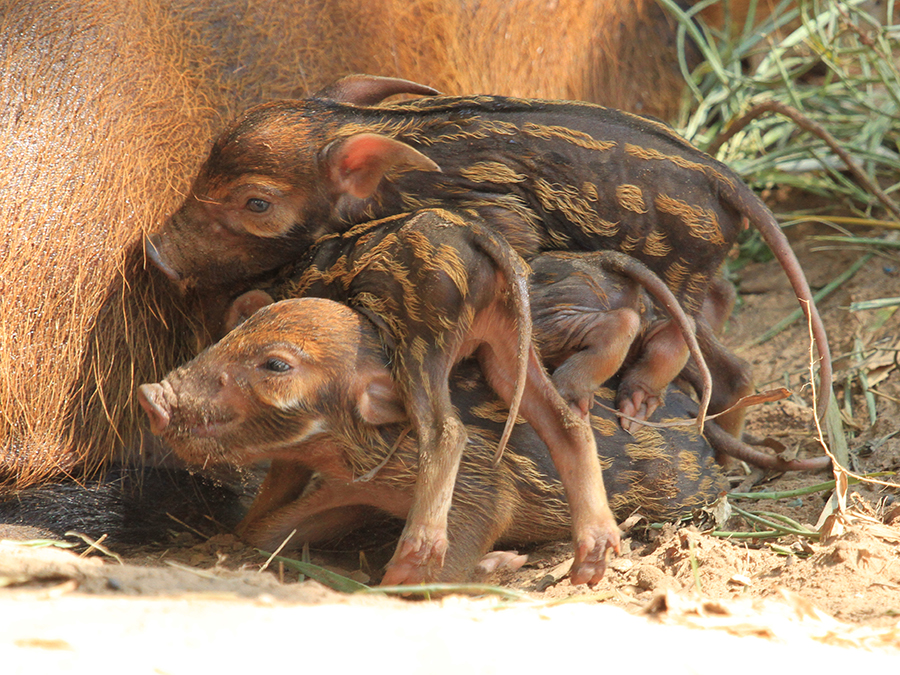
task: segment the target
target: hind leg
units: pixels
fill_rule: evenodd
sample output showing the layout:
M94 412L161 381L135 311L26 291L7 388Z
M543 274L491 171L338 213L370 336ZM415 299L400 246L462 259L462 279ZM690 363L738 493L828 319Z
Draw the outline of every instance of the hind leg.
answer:
M609 550L619 551L620 534L607 500L594 435L588 422L572 410L559 394L547 375L535 350L532 346L529 350L525 391L519 411L548 447L566 493L572 516L575 557L571 578L573 584L597 584L604 574ZM508 403L513 393L516 357L514 340L497 339L479 349L478 356L487 379L496 392Z
M455 494L460 498L455 498L448 518L448 532L451 543L444 568L439 576L440 580L446 582L470 581L486 558L493 563L511 562L513 558L506 556L490 556L489 552L515 517L516 505L514 498L515 491L508 485L509 473L508 465L502 464L496 468L491 467L488 448L483 448L483 454L478 458L482 461L465 461L458 476Z
M623 376L617 394L617 407L624 414L639 420L648 419L660 404L662 393L682 370L688 360L689 350L680 329L674 321L666 320L647 331L642 341L639 360L627 369ZM621 424L626 431L633 432L640 424L622 417Z
M753 393L754 383L749 363L729 351L718 339L733 310L737 296L733 284L720 276L715 276L711 282L703 302L701 313L697 320L697 339L706 362L711 372L713 384L709 412L715 414L728 409L743 397ZM740 409L716 418L717 424L724 430L736 437L740 436L747 410ZM698 392L700 387L700 375L692 358L686 365L680 376ZM725 456L717 452L717 461L724 462Z
M592 405L594 392L620 369L640 329L640 318L637 312L629 307L608 311L600 311L586 315L582 320L588 327L577 345L570 345L574 352L564 360L562 364L554 370L551 379L562 397L571 404L587 419Z
M732 353L719 342L712 329L702 317L697 321L697 338L703 354L712 375L713 385L709 411L714 414L728 409L741 398L754 392L754 384L749 363ZM741 434L747 409L742 408L716 418L719 427L737 437ZM680 375L697 391L700 380L696 365L691 359Z

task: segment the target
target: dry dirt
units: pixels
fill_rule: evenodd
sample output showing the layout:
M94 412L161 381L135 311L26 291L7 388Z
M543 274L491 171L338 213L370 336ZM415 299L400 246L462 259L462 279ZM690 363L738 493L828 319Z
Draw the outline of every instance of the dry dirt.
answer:
M649 529L638 522L602 583L593 589L573 587L563 577L570 547L564 542L530 552L529 562L517 572L497 572L485 581L521 593L524 599L434 596L428 602L371 595L338 595L311 581L297 583L297 575L276 563L261 573L262 558L226 534L204 541L186 536L164 550L129 552L122 562L96 551L81 559L69 551L3 543L0 552L0 656L28 671L38 664L76 667L91 660L92 641L65 633L84 621L126 646L136 630L158 639L147 672L189 672L184 659L173 655L227 642L236 622L253 621L266 636L280 635L278 611L313 605L323 613L307 613L294 639L318 646L318 632L336 631L360 646L376 640L388 663L393 649L402 649L407 666L427 664L426 672L450 672L465 654L447 648L446 635L464 636L472 620L495 632L494 648L508 628L524 641L536 630L533 654L556 652L552 667L565 667L574 656L552 640L556 630L577 641L581 630L618 644L617 631L638 632L667 655L667 668L681 672L712 672L714 663L701 666L667 643L674 635L651 624L712 628L732 635L761 637L753 651L780 645L831 645L846 649L804 653L828 666L850 651L855 659L900 652L900 505L897 489L852 485L845 515L827 519L821 540L792 535L773 540L713 536L707 514L692 524ZM862 472L900 470L900 417L900 375L895 358L900 338L900 319L892 309L849 312L850 302L900 296L900 260L879 253L820 305L836 360L836 391L849 441L853 471ZM759 388L786 385L798 396L751 410L747 429L804 455L821 453L804 383L808 380L806 327L800 322L764 344L750 347L750 341L797 306L776 262L750 264L736 274L742 301L727 331L727 343L752 363ZM866 252L811 239L812 225L790 232L813 289L821 288ZM773 501L731 500L741 509L782 513L810 529L818 529L832 492L827 490ZM760 476L733 466L734 481L743 490L786 491L831 480L831 473ZM389 547L365 556L312 551L311 558L363 582ZM684 631L674 639L688 652L730 647L711 632ZM408 644L379 640L386 621L422 645L410 654ZM873 394L873 425L858 374L865 374ZM236 611L245 612L223 632L212 628ZM734 517L719 530L749 530L747 522ZM508 662L477 657L483 673ZM657 650L643 650L631 657L653 660ZM374 650L365 665L380 663ZM862 360L846 356L862 349ZM208 623L211 632L192 633ZM650 616L650 623L627 614ZM109 611L123 618L109 622ZM152 633L168 624L170 632ZM883 232L856 232L863 237Z

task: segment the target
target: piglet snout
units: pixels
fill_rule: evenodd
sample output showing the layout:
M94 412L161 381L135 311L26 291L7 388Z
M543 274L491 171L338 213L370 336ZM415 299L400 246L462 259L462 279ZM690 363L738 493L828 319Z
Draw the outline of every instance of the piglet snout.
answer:
M149 417L151 432L155 435L161 435L166 429L170 423L171 417L165 403L164 392L162 385L157 383L151 384L143 384L138 389L138 401Z

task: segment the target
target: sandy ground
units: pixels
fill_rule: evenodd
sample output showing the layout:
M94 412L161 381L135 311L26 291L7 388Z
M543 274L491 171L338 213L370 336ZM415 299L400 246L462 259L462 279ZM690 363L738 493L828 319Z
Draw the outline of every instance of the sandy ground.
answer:
M386 601L362 606L324 597L319 605L276 604L265 598L253 600L209 596L147 599L72 596L62 597L0 598L0 655L5 673L94 672L107 669L130 673L265 672L297 668L344 672L485 673L583 670L592 667L685 673L756 672L761 668L834 668L874 673L876 668L895 669L898 656L827 646L808 638L795 621L776 617L770 622L774 629L784 628L778 639L738 637L719 631L660 625L613 607L584 603L553 607L498 607L497 602L451 599L441 603L405 603Z

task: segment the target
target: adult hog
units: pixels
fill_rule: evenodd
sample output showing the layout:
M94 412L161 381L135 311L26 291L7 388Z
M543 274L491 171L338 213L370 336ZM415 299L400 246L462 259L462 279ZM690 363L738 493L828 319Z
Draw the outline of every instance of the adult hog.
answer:
M210 103L198 81L190 76L185 41L167 21L166 12L152 3L58 2L17 2L4 2L0 35L0 88L4 119L0 140L0 217L4 230L0 243L0 445L0 481L23 486L84 461L112 457L121 446L120 432L138 423L128 405L135 377L143 379L156 372L153 362L172 363L153 339L168 334L155 318L154 294L170 295L156 274L144 272L139 237L178 197L172 186L185 177L202 137L211 132ZM122 287L123 274L130 275L132 286Z
M93 467L124 455L149 459L133 397L136 386L193 357L210 339L205 316L218 317L225 308L199 295L173 298L170 284L145 262L142 240L181 201L207 140L223 120L265 96L299 95L349 71L349 64L320 75L322 63L332 68L327 35L306 30L307 12L322 16L333 2L295 4L261 0L239 9L232 3L86 0L36 1L15 0L4 3L0 36L0 91L2 98L0 209L4 231L0 248L0 484L20 488L86 463ZM265 91L248 85L265 80Z
M140 401L151 419L151 427L183 458L200 466L218 463L247 464L269 459L273 463L259 496L238 530L253 545L273 550L289 538L292 546L329 538L361 524L372 507L406 519L412 502L419 453L416 440L409 430L378 331L358 313L341 304L317 298L301 298L265 306L190 363L169 374L161 383L141 386ZM494 450L509 411L491 394L477 368L468 368L454 381L453 400L466 423L470 442L459 469L448 524L450 544L444 566L432 576L444 581L465 579L479 560L496 543L534 543L566 537L570 526L563 488L545 447L528 425L518 424L498 467L493 464ZM595 438L607 473L611 504L621 518L636 509L653 519L669 517L713 497L726 486L712 460L713 450L694 431L641 429L634 438L622 431L611 414L597 407L591 415ZM659 413L680 415L684 399L674 392Z
M0 211L4 228L0 252L0 483L23 486L66 471L78 463L97 464L124 453L134 455L141 449L140 419L132 407L135 384L152 380L193 356L210 338L202 316L220 316L204 297L173 298L152 269L145 269L141 241L184 196L207 138L237 112L269 98L302 96L347 73L365 71L427 80L446 92L498 91L513 94L587 99L666 116L676 109L681 87L672 24L652 0L624 3L608 0L547 4L541 0L466 3L455 0L314 0L302 3L259 0L249 3L199 1L15 0L4 3L0 48L0 89L4 122L0 142L5 160L0 168ZM591 48L560 60L555 49L574 40ZM489 66L515 61L515 71L502 72ZM640 78L648 86L623 88L620 83ZM497 25L495 36L469 27ZM565 22L580 9L583 22Z

